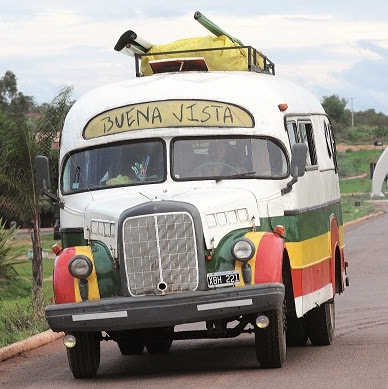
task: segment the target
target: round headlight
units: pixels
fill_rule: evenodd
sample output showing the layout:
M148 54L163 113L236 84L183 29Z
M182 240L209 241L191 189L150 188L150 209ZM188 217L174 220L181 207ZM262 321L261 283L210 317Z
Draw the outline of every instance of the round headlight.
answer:
M93 269L93 265L90 259L87 257L83 255L75 255L70 261L68 265L68 269L71 275L76 278L82 279L86 279L91 273Z
M246 238L241 238L236 240L233 244L231 248L231 252L233 256L235 259L240 261L245 262L249 261L253 256L255 252L255 247L253 243L253 242Z

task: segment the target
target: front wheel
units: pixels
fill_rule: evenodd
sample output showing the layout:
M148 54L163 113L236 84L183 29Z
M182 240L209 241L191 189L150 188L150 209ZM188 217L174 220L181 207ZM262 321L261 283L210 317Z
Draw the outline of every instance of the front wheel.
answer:
M151 354L161 354L168 353L172 345L173 340L169 339L170 340L162 339L154 339L146 342L146 347L147 351Z
M307 313L307 329L309 338L312 344L317 346L330 345L333 341L335 325L335 310L334 299L332 299L327 302L313 309Z
M137 339L133 338L134 339L126 340L128 339L123 340L119 340L117 343L121 353L124 355L139 355L143 353L144 347L144 343L141 338Z
M150 354L161 354L168 353L173 343L173 339L174 327L168 327L162 328L152 330L148 337L147 337L145 342L145 346L147 350Z
M287 346L305 346L307 342L308 338L306 321L306 317L297 318L296 315L291 315L286 317L286 326L287 330L286 332Z
M73 334L76 339L76 345L72 348L67 348L67 354L69 366L72 373L75 378L91 378L96 376L100 362L100 342L101 334L98 332L78 332Z
M284 314L284 309L283 307L279 310L274 310L263 313L269 318L269 325L265 328L258 328L256 325L254 330L255 336L255 344L257 360L262 368L281 368L284 362L286 355L286 334Z

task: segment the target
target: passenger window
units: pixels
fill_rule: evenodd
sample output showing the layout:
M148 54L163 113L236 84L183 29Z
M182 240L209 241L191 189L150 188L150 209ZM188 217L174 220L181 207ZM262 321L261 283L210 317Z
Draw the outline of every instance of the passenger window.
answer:
M330 159L331 159L333 154L332 147L331 137L329 131L329 127L325 120L324 125L324 127L326 143L328 154Z
M329 143L331 152L332 154L335 170L337 172L338 170L336 154L336 145L333 130L331 125L330 122L328 123L327 124L325 120L325 135L327 129L327 135L326 139Z
M312 124L309 122L299 122L298 125L299 140L301 143L305 143L308 147L308 149L306 163L307 166L312 165L317 165L317 159L316 150L313 131Z
M296 142L297 144L296 131L296 123L294 122L288 122L287 125L287 131L291 148Z

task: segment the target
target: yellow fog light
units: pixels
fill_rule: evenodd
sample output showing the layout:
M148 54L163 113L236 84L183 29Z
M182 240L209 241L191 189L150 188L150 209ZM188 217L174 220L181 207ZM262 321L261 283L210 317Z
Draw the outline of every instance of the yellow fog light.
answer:
M71 335L66 335L63 340L64 345L68 348L73 348L76 344L76 340L75 336Z
M256 326L261 329L268 327L269 323L269 319L268 317L264 315L261 315L257 317L256 322Z

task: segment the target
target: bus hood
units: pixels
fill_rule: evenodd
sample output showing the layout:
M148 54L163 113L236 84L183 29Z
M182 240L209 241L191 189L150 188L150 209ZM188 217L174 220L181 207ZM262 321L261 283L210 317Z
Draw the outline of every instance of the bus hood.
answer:
M199 188L191 189L182 193L167 196L149 197L139 193L112 197L96 200L89 204L85 211L85 237L94 240L101 240L111 247L117 247L117 227L120 216L123 212L133 207L150 202L169 201L189 203L196 207L200 214L202 222L205 241L208 248L216 247L219 242L228 232L242 228L250 228L259 224L259 215L257 201L253 193L246 189L238 188Z

